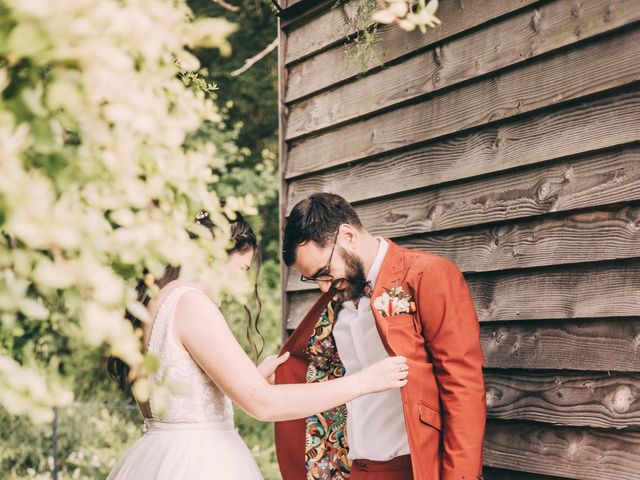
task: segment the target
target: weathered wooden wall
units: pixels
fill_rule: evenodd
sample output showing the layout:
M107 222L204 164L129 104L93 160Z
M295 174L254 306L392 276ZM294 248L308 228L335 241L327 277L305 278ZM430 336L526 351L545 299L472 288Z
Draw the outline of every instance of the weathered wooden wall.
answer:
M413 248L424 249L450 258L464 271L477 306L486 365L488 413L485 459L487 480L565 478L599 480L640 479L640 0L442 0L438 14L443 26L426 34L405 32L394 26L380 29L379 58L370 62L368 75L362 76L344 47L353 31L354 1L333 9L330 1L309 4L281 23L281 80L282 216L299 200L316 190L339 193L353 203L368 230ZM292 330L318 293L284 271L284 330ZM301 0L287 0L290 9Z

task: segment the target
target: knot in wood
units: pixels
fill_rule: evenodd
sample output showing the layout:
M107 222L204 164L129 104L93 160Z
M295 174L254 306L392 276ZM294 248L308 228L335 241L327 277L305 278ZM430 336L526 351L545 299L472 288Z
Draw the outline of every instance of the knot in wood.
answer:
M486 390L486 402L487 408L491 408L503 397L503 393L498 389L489 385Z
M617 388L614 392L611 401L611 408L614 412L619 413L623 413L627 412L630 408L631 404L636 400L632 392L630 387L627 385L622 385Z
M542 15L538 9L536 9L533 14L530 25L531 25L532 30L536 33L540 31L540 24L542 19Z

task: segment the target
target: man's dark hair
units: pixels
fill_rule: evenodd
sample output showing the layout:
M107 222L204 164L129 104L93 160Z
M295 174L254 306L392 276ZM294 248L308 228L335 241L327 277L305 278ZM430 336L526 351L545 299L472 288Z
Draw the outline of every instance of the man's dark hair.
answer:
M361 222L352 206L341 196L328 193L315 193L295 205L290 214L284 231L283 248L283 260L287 266L294 265L298 246L308 241L313 241L321 247L326 247L335 237L337 231L342 224L349 224L358 229L362 228Z

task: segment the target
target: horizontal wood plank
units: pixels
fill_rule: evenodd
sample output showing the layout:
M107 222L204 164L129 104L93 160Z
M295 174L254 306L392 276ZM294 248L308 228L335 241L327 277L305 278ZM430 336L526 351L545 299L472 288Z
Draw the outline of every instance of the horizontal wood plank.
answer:
M486 397L488 418L507 420L528 420L559 425L600 427L621 429L640 426L640 373L628 374L601 372L576 373L572 372L552 372L500 371L490 370L485 372Z
M451 41L442 43L403 62L378 71L358 80L290 105L287 126L288 137L292 138L330 127L416 98L522 62L529 59L635 22L640 21L640 11L635 0L613 0L605 3L600 0L584 0L577 9L574 0L558 0L522 12L505 20Z
M484 79L463 88L436 95L429 100L397 109L317 135L289 143L286 178L346 163L470 129L594 94L637 82L640 78L640 56L629 54L629 46L640 43L640 27L609 37L528 63L520 68L502 72L496 76Z
M486 466L525 470L535 473L566 476L564 477L587 480L640 480L640 432L622 432L584 427L555 427L533 423L517 422L502 422L494 421L487 424L484 448L484 460Z
M444 233L405 239L399 243L403 246L436 253L450 259L464 272L479 272L536 267L640 257L640 208L637 204L608 209L583 211L566 215L557 215L518 222L511 222L487 228L475 228L468 231Z
M287 310L285 326L286 330L292 330L296 328L302 320L313 304L318 298L320 294L319 290L312 290L312 291L293 294L287 294Z
M640 314L636 318L605 318L553 321L486 323L480 326L480 337L485 359L485 366L489 368L561 369L576 370L622 371L627 372L640 371Z
M280 0L280 6L284 8L289 8L299 3L304 0Z
M467 281L480 322L497 321L619 317L632 317L640 315L640 259L611 263L574 265L532 270L467 274ZM287 329L295 328L318 295L318 290L307 292L289 293L287 297L290 308L287 323Z
M370 232L390 238L516 219L549 213L623 202L640 200L640 149L635 145L604 153L599 152L580 158L560 161L549 165L542 165L526 170L516 171L450 186L444 186L355 206L356 210L363 224Z
M401 246L438 254L452 261L465 273L537 267L585 262L596 262L640 256L640 205L626 205L621 207L578 212L567 215L555 215L487 227L423 235L397 240ZM291 267L287 277L287 291L296 291L314 288L313 284L302 283L299 279L299 273Z
M309 21L313 21L321 12L331 10L335 5L337 0L311 0L311 2L304 5L294 5L294 8L279 15L280 16L279 27L283 34L287 34L287 32ZM284 54L279 61L279 65L285 65L285 57Z
M356 26L340 25L340 22L348 23L353 14L339 11L340 15L335 15L317 22L317 27L310 25L298 31L290 30L290 36L297 37L293 42L293 46L288 46L287 50L292 50L287 57L289 62L325 47L329 44L335 44L335 47L288 67L289 79L285 96L285 102L290 102L332 85L360 75L363 71L372 69L452 36L487 23L532 4L540 3L540 0L502 0L498 2L487 2L483 0L466 0L462 3L454 0L446 0L441 2L438 15L442 18L442 25L423 34L417 30L413 32L407 32L395 25L379 27L377 41L377 54L364 65L350 60L353 44L344 45L340 40L346 32L353 33ZM300 50L299 46L308 42L311 47ZM327 26L333 28L335 32L328 30ZM325 39L319 37L324 33Z
M577 265L558 267L531 271L501 272L485 274L468 274L468 284L480 321L498 321L524 319L528 320L584 318L592 318L610 316L637 316L640 312L640 260L626 260L615 264Z
M483 474L484 480L570 480L565 477L551 476L527 473L528 472L519 472L514 470L510 470L487 467L483 467Z
M288 185L286 214L299 201L313 193L322 191L339 193L352 203L449 182L578 154L640 140L640 90L634 88L630 91L594 99L566 108L557 108L511 122L491 126L439 140L413 150L382 156L369 161L350 164L290 181Z
M301 23L296 24L287 29L287 48L284 61L286 65L290 64L319 51L346 41L348 36L355 33L357 17L357 2L349 1L327 9Z

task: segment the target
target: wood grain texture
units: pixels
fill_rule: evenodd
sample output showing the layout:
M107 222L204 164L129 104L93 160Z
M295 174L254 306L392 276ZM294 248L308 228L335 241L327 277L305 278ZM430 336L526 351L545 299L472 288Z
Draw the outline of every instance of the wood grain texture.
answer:
M489 419L516 420L528 420L559 425L586 426L621 429L640 426L640 373L626 374L602 372L577 373L571 372L552 372L498 371L490 370L485 372L487 414Z
M292 330L297 327L313 304L318 298L320 294L319 290L312 290L314 291L291 294L287 293L287 299L286 304L288 305L287 314L285 322L285 330Z
M295 5L295 7L282 15L279 15L279 27L281 31L288 32L309 21L313 21L322 12L332 9L336 5L336 0L311 0L305 5ZM280 64L284 66L284 61Z
M296 24L287 29L288 35L287 51L285 61L286 65L327 48L347 41L347 37L355 32L355 27L357 19L357 2L347 2L336 6L335 4L301 23Z
M287 214L298 201L313 193L322 191L339 193L352 203L449 182L532 164L640 140L640 90L634 88L630 91L594 99L568 107L554 109L506 123L502 123L428 143L418 148L336 168L293 180L288 182Z
M637 316L640 312L640 260L627 260L613 264L607 263L592 265L576 265L557 267L531 271L501 272L485 274L468 274L468 284L480 321L498 321L524 319L530 320L584 318L612 316Z
M424 34L418 31L406 32L395 25L386 26L379 29L377 38L378 52L365 66L350 60L352 44L345 45L337 40L337 36L329 33L326 43L338 43L335 47L313 56L304 61L293 64L289 68L290 80L288 84L285 101L290 102L337 83L360 75L363 71L372 69L452 36L495 20L529 5L539 3L539 0L502 0L498 2L487 2L483 0L466 0L462 2L455 0L441 1L438 15L442 20L442 25ZM308 40L313 44L318 45L316 39L322 32L317 30ZM353 27L337 27L337 35L342 35L345 30L353 31ZM296 44L307 42L305 38L301 38ZM349 16L341 16L344 22L348 21ZM335 24L333 18L327 24ZM305 31L298 32L305 37ZM291 35L298 35L293 30Z
M559 0L536 7L524 10L517 15L464 36L440 43L435 47L385 69L290 105L287 126L288 137L292 138L352 120L356 118L472 79L481 75L491 74L505 67L515 65L529 59L635 22L640 21L640 11L635 0L586 0L579 4L572 0Z
M556 475L583 480L640 480L640 432L621 432L584 427L556 427L524 422L504 422L494 421L488 423L484 447L484 461L487 466L511 469L518 469L535 473Z
M481 324L480 338L485 358L485 366L489 368L506 368L588 370L635 372L640 371L640 313L637 317L625 318L605 318L551 321L489 323Z
M632 317L640 315L640 260L634 259L619 262L563 266L532 270L467 274L467 282L478 316L480 322L497 321L621 317ZM290 312L287 321L287 329L294 329L320 292L315 291L288 293Z
M630 202L640 199L640 149L635 145L604 153L593 153L581 158L560 161L549 165L539 165L533 168L473 180L466 183L444 186L359 205L355 207L362 223L370 232L390 238L424 233L514 219L620 202Z
M519 115L637 82L640 78L640 56L629 54L629 46L640 43L640 27L614 35L533 61L517 69L505 71L462 88L435 95L429 100L397 109L317 135L290 143L287 177L303 174L398 149Z
M510 222L494 226L423 235L397 240L401 246L434 253L450 259L465 273L525 268L640 257L640 205L627 205L617 208L583 211L567 215L555 215L529 220ZM316 287L299 281L299 272L290 268L288 276L287 291L297 291L311 289Z
M279 152L278 163L278 169L280 173L286 170L288 149L287 144L284 138L283 129L286 120L284 114L285 106L283 101L284 97L284 91L287 80L287 72L284 66L284 58L286 53L287 43L287 33L282 28L282 19L278 19L278 36L279 40L278 57L278 148ZM287 311L289 307L286 294L287 272L287 268L283 261L279 263L280 279L280 298L281 310L280 314L281 320L281 338L283 339L287 336L286 329L286 325ZM282 245L286 208L286 201L288 185L284 178L280 176L278 207L279 212L278 221L278 235L279 245Z
M558 265L585 262L600 262L606 260L640 257L640 205L635 204L609 209L599 209L579 212L566 215L556 215L523 221L510 222L486 228L475 228L467 231L436 234L406 239L400 242L402 246L432 252L450 258L463 272L479 272Z
M483 474L484 480L570 480L565 477L551 476L527 473L528 472L517 472L519 471L501 469L488 467L483 467Z

